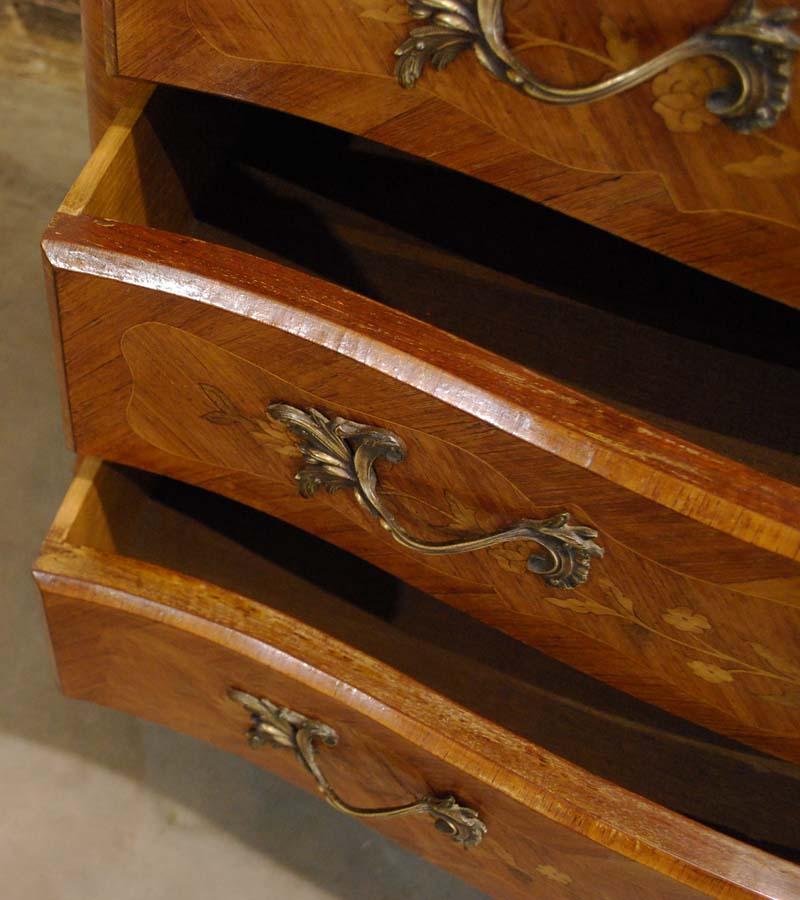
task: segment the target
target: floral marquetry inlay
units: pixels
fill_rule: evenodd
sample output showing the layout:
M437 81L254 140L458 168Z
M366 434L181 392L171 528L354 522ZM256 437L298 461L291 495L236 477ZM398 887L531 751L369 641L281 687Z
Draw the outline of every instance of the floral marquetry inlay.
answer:
M706 103L711 94L724 88L730 81L730 71L717 61L710 58L700 58L679 62L654 79L651 87L656 98L653 108L663 119L670 131L691 133L700 131L704 126L718 126L721 120L707 108Z
M694 634L699 634L711 629L711 625L708 619L703 615L698 614L688 607L678 607L666 611L662 616L663 621L667 624L678 630Z
M620 624L633 626L686 651L685 665L694 676L710 684L719 685L733 684L738 676L772 680L800 687L800 668L771 651L761 643L749 641L748 648L767 665L762 666L749 662L739 655L727 652L704 638L718 636L709 617L686 605L666 607L654 617L646 614L632 598L608 577L602 576L597 579L605 600L593 597L580 590L568 595L553 595L544 597L542 602L571 614L583 617L593 616L619 620ZM390 492L386 495L414 509L417 519L427 519L431 527L440 528L445 524L456 533L468 532L477 528L491 528L491 523L482 512L471 508L446 489L443 493L444 503L437 505L430 501ZM512 542L492 548L489 552L496 563L504 570L514 575L525 576L529 551L524 544ZM758 693L769 702L800 707L800 693ZM708 656L707 660L692 658L698 654Z
M536 872L540 875L552 881L566 886L572 883L572 878L565 873L560 871L553 865L540 865L536 867Z
M740 655L727 652L704 639L702 635L714 636L715 629L708 617L687 606L665 609L660 616L662 624L655 624L638 611L635 602L607 578L599 578L599 583L607 599L606 603L585 596L551 597L544 598L548 604L575 614L611 617L640 628L653 635L708 659L687 658L686 665L693 675L711 684L720 685L732 684L740 677L763 679L800 687L800 665L793 663L758 642L748 642L749 649L767 665L762 666L749 662ZM771 702L800 708L800 692L772 694L759 691L757 695Z
M529 568L530 558L545 558L525 529L511 532L500 544L485 539L532 513L552 516L538 525L541 540L587 539L555 514L566 506L579 524L601 523L603 510L589 496L586 509L573 504L582 493L542 480L541 455L516 442L513 455L485 451L489 426L462 427L460 413L438 406L448 439L408 423L380 418L379 409L390 410L402 390L380 375L347 362L349 396L363 398L365 409L343 405L343 383L310 378L314 392L303 381L307 357L295 358L295 338L265 328L280 375L184 329L149 320L126 330L120 342L131 380L131 394L123 412L129 442L140 454L158 452L174 466L184 459L201 471L211 471L234 497L360 554L410 583L572 666L693 720L736 735L754 735L753 743L771 752L796 739L800 717L800 613L795 606L688 574L661 562L654 542L649 555L604 529L601 541L606 555L594 557L589 579L564 591ZM370 450L381 433L392 432L407 451L394 462L363 457L360 474L354 460L359 449ZM276 397L295 409L327 411L327 417L300 416L309 435L294 433L269 407ZM297 474L309 468L308 484L321 483L312 501L301 498ZM403 543L377 521L374 510L394 521ZM336 421L335 410L353 416L353 421ZM367 430L353 422L374 422ZM330 495L328 485L343 489Z
M556 47L573 54L591 59L614 71L622 71L639 63L639 55L638 41L633 37L625 35L614 19L604 13L600 18L600 28L605 41L605 54L540 33L529 26L521 15L530 4L530 0L506 4L506 32L508 39L512 41L516 52L545 47Z
M522 518L504 529L489 529L452 541L429 540L415 536L398 521L393 510L385 504L385 496L378 484L377 463L401 464L406 460L406 449L402 439L387 429L326 414L313 407L303 408L274 401L267 406L270 419L285 426L284 443L290 454L296 453L301 462L294 476L302 496L308 500L322 491L333 494L345 488L352 490L360 508L379 523L402 546L417 553L439 557L472 553L508 543L532 542L541 549L529 553L525 570L541 577L548 586L564 590L572 589L588 581L592 558L602 558L605 550L593 540L599 535L592 527L571 523L569 512L563 511L544 519ZM202 414L202 418L214 425L243 425L260 444L270 445L275 437L272 427L263 419L244 415L221 389L201 382L199 387L217 409ZM481 517L446 493L450 510L449 518L477 528Z
M543 597L540 602L575 616L617 620L623 626L632 626L683 650L685 666L693 676L709 684L722 687L732 685L746 678L782 684L800 689L800 667L756 640L746 643L749 649L761 662L748 661L743 655L722 649L718 644L719 635L711 618L688 605L670 606L653 615L604 574L596 579L602 596L591 596L583 590ZM494 520L486 512L472 507L445 487L438 502L389 489L383 496L411 513L414 520L436 531L443 529L458 536L479 532L491 532ZM286 439L285 428L273 418L245 415L218 387L201 383L200 388L215 408L202 415L205 420L216 425L238 425L246 429L252 439L271 451L291 458L297 449ZM329 438L315 452L329 473L323 478L330 491L341 483L358 484L358 477L345 461L333 461L335 448L346 452L346 444L331 431ZM485 548L498 566L508 574L524 577L530 573L530 546L523 541L510 541ZM757 695L771 703L800 708L800 690L776 693L756 689ZM329 431L344 420L330 420L313 410L314 422ZM316 492L316 482L312 490L304 492L307 497ZM362 506L371 504L362 498Z
M284 430L271 418L246 415L234 404L222 390L210 384L199 384L200 389L216 408L202 415L205 420L216 425L239 425L245 428L252 439L262 446L282 456L291 457L294 453L293 449L286 443Z
M732 675L728 670L724 669L719 666L698 660L690 660L687 664L689 668L694 674L708 682L717 684L728 683L734 680Z
M800 175L800 153L792 147L778 142L760 134L759 139L776 152L761 154L748 161L727 164L724 169L727 173L750 178L778 179Z
M723 122L736 132L755 135L775 126L789 107L794 56L800 48L800 37L791 27L799 15L793 5L764 11L752 0L737 0L722 21L699 30L679 44L641 62L638 41L605 12L597 10L598 29L604 40L605 51L561 38L570 31L569 22L530 23L533 6L524 0L408 0L410 12L423 24L411 28L407 39L396 49L396 77L403 88L414 87L428 66L441 71L466 50L473 49L481 65L495 77L538 103L566 106L593 104L649 83L656 100L651 107L673 133L695 133ZM556 47L570 56L591 59L606 70L603 76L588 84L585 77L557 78L551 83L539 73L541 67L523 58L527 52ZM785 169L788 156L782 155L751 163L731 163L750 177L776 177L769 169L771 159ZM737 175L737 170L715 164L724 171Z
M402 0L349 0L360 10L359 14L360 18L395 24L407 23L410 18L407 4Z

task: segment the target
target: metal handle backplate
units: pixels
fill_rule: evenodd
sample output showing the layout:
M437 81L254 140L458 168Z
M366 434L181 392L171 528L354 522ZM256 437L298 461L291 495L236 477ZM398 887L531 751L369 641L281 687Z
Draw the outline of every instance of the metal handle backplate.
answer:
M589 527L571 524L566 511L544 520L525 519L502 531L455 541L431 542L415 538L397 521L380 496L375 464L378 459L397 464L405 458L405 449L399 438L390 431L337 417L331 419L312 407L307 411L286 404L276 403L269 406L271 416L286 425L300 440L300 448L305 462L296 475L301 495L311 498L321 486L330 492L351 487L360 505L378 519L398 543L414 551L429 555L450 555L486 549L502 543L521 541L533 541L545 551L543 555L533 554L528 558L527 569L543 578L548 585L559 588L573 588L586 582L589 577L591 558L603 556L603 549L593 541L598 533Z
M362 808L348 804L335 792L320 769L316 751L316 741L331 747L338 743L338 736L335 730L322 722L308 718L299 713L235 688L229 688L228 695L251 715L251 724L247 734L248 743L254 748L269 747L291 749L305 768L316 780L319 791L330 806L347 815L364 818L386 818L417 814L431 815L437 829L465 847L478 846L488 830L476 811L458 804L453 796L427 796L419 800L399 806L378 808Z
M728 16L718 23L693 35L685 41L644 63L587 86L567 88L544 83L517 57L506 43L502 0L408 0L411 14L426 23L412 29L408 38L397 49L396 76L403 87L416 85L426 63L442 70L463 50L473 48L481 64L496 77L535 100L562 105L589 103L621 93L648 81L678 62L701 56L718 57L730 66L735 77L731 85L710 95L707 100L708 109L734 129L744 133L772 127L789 104L794 55L800 47L800 37L788 26L798 17L798 10L788 6L762 13L754 0L736 0Z

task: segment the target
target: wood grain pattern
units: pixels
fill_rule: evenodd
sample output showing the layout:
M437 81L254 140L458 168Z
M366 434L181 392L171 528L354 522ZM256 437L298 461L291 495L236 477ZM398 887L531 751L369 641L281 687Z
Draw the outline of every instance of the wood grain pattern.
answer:
M563 109L535 103L498 83L467 54L442 72L426 75L418 88L403 92L392 76L393 52L408 32L404 2L372 4L354 0L283 0L269 4L269 13L252 3L215 0L113 0L114 50L118 73L237 97L314 119L403 149L499 185L640 244L784 302L800 306L798 283L800 188L797 103L774 131L756 137L736 134L695 110L693 91L702 91L703 72L675 75L596 105ZM688 0L665 7L656 0L631 5L627 0L600 0L568 6L552 2L507 2L510 32L537 73L561 83L577 84L624 65L620 54L635 52L642 60L674 44L699 28L723 17L730 7L728 0L704 0L700 9Z
M308 504L297 495L286 457L271 455L241 429L224 430L201 419L214 408L193 379L220 385L252 416L258 416L270 399L291 399L296 393L288 384L305 385L327 410L367 421L387 421L414 445L428 433L441 436L504 473L504 485L515 484L527 500L514 496L505 508L498 505L509 490L492 492L498 481L476 480L485 489L479 498L466 493L466 510L500 518L507 516L549 512L580 499L575 519L599 524L611 551L588 595L596 603L616 608L599 578L604 577L651 610L646 619L662 628L668 610L690 606L716 625L729 641L738 629L747 666L764 669L752 644L777 647L792 660L795 608L685 580L694 570L717 568L717 578L745 579L776 571L775 555L747 552L746 546L680 519L633 497L626 502L635 520L620 515L620 492L579 467L558 465L547 454L499 432L336 353L239 316L209 310L200 318L195 304L103 279L58 273L76 442L79 450L179 475L237 496L339 542L442 597L581 668L608 673L610 636L620 652L612 681L630 691L785 755L796 755L796 731L787 708L779 704L770 709L749 691L791 697L778 674L738 678L735 684L710 683L704 677L732 678L712 669L690 670L690 661L709 659L705 651L693 656L673 641L640 640L638 627L631 628L623 614L593 616L552 605L531 610L531 599L541 588L477 556L432 565L390 546L376 524L365 522L341 498L345 515L330 512L327 504ZM449 509L445 488L457 499L464 486L453 480L450 455L421 448L415 456L421 470L399 468L388 475L398 492L427 499L435 509ZM247 357L281 359L284 396L273 398L262 380L244 377ZM147 329L173 331L147 321L189 325L201 336L205 359L187 333L188 350L178 353L173 339L147 346ZM679 579L662 569L654 579L641 579L651 553L685 574ZM488 583L515 584L502 605ZM672 688L655 671L670 658ZM753 603L759 603L761 636L751 629ZM138 395L119 342L139 375ZM613 537L638 549L635 556L610 542ZM431 459L446 477L430 479ZM236 349L236 357L215 350L216 343ZM642 676L643 652L655 668ZM698 555L697 539L702 539L709 556ZM276 458L285 462L277 471L270 463ZM164 391L164 384L175 384L174 393ZM788 577L795 567L783 562ZM410 508L416 522L421 510Z
M148 87L139 82L112 74L116 72L113 56L107 62L106 55L107 49L113 53L114 41L114 27L109 15L112 11L111 7L104 10L104 0L80 0L82 41L84 53L85 77L91 146L96 146L122 107L146 95Z
M800 768L763 755L667 715L560 664L313 537L253 509L191 486L138 472L104 465L92 480L92 485L69 529L69 543L140 560L186 574L263 603L377 659L497 725L621 787L713 827L793 858L800 842L793 813L800 803ZM686 772L701 772L704 779L687 778Z
M481 390L492 386L482 398L477 392L470 404L484 407L496 398L520 410L501 419L494 410L495 425L521 436L533 437L540 446L707 523L789 557L800 554L800 533L794 535L798 494L791 487L758 476L742 466L731 470L729 462L651 429L549 379L466 345L378 304L363 301L350 292L240 253L173 235L125 228L125 223L170 228L184 234L191 215L182 186L206 177L214 152L205 144L217 136L215 121L202 132L203 142L184 137L183 145L167 153L162 145L163 131L177 115L182 98L167 97L151 111L137 118L135 110L122 112L118 128L111 129L66 198L62 213L114 220L118 225L93 225L88 217L76 221L61 217L45 238L46 248L55 252L59 237L71 239L90 229L82 243L98 245L93 262L82 246L74 255L64 240L63 268L104 276L112 274L103 253L124 252L124 242L129 240L132 254L115 278L157 289L166 267L210 269L210 276L198 270L196 287L179 275L172 290L238 311L235 297L226 303L223 289L214 290L215 268L227 264L242 289L249 285L259 299L250 315L265 322L273 322L262 296L292 305L304 316L316 311L320 327L313 340L331 348L338 346L334 334L327 334L333 308L342 327L370 334L380 347L391 346L412 367L426 357L433 367L415 380L417 388L429 390L428 382L440 369L451 370L459 381L459 390L443 391L441 395L455 398L480 370ZM395 359L384 364L376 354L371 364L404 379ZM686 492L686 482L705 492L701 503L693 504ZM135 261L137 256L158 266L153 276ZM451 362L471 354L470 364L455 370ZM780 533L771 522L759 522L759 514L789 527ZM364 356L355 348L342 347L340 351L357 359ZM204 252L216 258L210 266L202 260ZM96 239L106 226L106 241ZM291 329L303 328L299 317ZM186 260L176 265L180 253Z
M126 153L113 133L104 141L45 239L46 252L55 272L72 423L78 451L173 475L242 500L331 540L502 630L635 695L782 756L798 759L800 744L796 707L797 603L790 586L798 577L797 489L658 431L548 379L346 290L265 260L175 234L95 218L107 202L138 223L158 215L134 162L148 160L147 181L155 185L178 183L164 154L146 152L157 131L149 120L130 131L140 155ZM296 451L273 431L271 448L240 427L224 428L203 418L216 407L200 383L218 388L249 420L257 420L271 400L292 400L363 421L385 423L405 437L414 462L385 473L403 521L424 527L431 538L507 525L510 520L570 509L576 521L596 525L610 551L580 595L552 596L520 571L521 557L512 549L431 562L399 548L340 495L334 504L301 500L289 465ZM132 184L127 201L118 179Z
M522 896L626 898L694 897L703 892L718 897L792 897L800 888L797 868L642 800L475 715L388 666L286 614L206 582L123 556L126 532L141 511L127 482L91 461L85 464L67 497L36 566L64 688L68 694L111 705L202 738L308 787L301 769L289 754L251 752L242 738L248 719L225 696L226 687L235 683L331 723L343 738L336 750L322 754L329 778L356 803L383 803L430 790L452 792L481 810L489 826L489 837L474 853L464 852L416 819L375 823L382 831L504 900Z

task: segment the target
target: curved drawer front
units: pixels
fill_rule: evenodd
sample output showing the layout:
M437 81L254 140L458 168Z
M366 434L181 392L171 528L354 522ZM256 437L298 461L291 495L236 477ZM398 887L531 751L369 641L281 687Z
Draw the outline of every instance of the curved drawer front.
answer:
M600 0L564 3L553 0L453 0L447 4L397 0L284 0L259 4L221 0L114 0L110 4L111 64L122 75L223 93L302 115L393 145L495 183L636 242L795 306L800 305L797 230L800 226L800 111L793 57L799 42L785 2L731 4L731 0L671 3ZM734 80L732 65L740 67L750 88L743 103L735 86L724 102L721 95ZM573 97L569 89L614 78L611 87ZM733 106L728 125L718 111Z
M800 611L791 599L798 583L796 489L652 430L569 389L341 288L240 252L147 227L94 218L82 213L59 215L46 236L63 358L69 422L77 451L163 473L233 497L326 538L530 645L664 708L787 758L800 758ZM87 171L90 176L110 149L107 141ZM104 175L89 205L102 206ZM172 189L166 175L158 180L161 196ZM86 191L82 180L64 209ZM143 132L136 151L147 158Z
M339 810L363 814L423 799L431 809L367 820L387 834L499 898L528 897L532 890L545 897L654 898L790 896L800 882L795 867L720 835L614 786L477 716L374 658L287 614L192 577L123 555L126 540L142 543L142 526L161 522L153 553L175 538L183 544L186 566L202 544L192 535L198 524L185 518L172 530L164 518L148 519L135 485L124 474L87 460L73 485L36 565L62 685L68 695L108 705L207 740L311 790L319 780ZM271 562L270 588L278 602L287 582ZM306 585L304 590L311 605L324 604L327 595ZM217 564L229 545L216 541Z

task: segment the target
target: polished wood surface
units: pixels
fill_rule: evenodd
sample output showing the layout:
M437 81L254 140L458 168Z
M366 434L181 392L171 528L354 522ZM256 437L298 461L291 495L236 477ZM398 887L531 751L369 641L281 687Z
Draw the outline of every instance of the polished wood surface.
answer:
M45 238L45 252L53 271L76 450L168 474L247 502L342 546L489 624L647 701L786 758L800 759L798 644L798 488L703 449L391 308L277 263L186 236L193 228L190 202L169 203L171 233L147 226L161 223L160 195L205 178L210 160L193 133L190 148L198 167L185 173L159 140L163 133L148 113L129 130L133 152L126 149L127 112L99 147ZM541 518L567 508L575 521L599 528L606 552L586 586L572 593L555 592L523 569L526 556L516 545L457 557L422 558L400 547L343 492L303 501L292 478L301 461L294 440L264 415L267 404L277 400L387 427L402 437L409 450L407 462L379 469L383 488L404 524L429 540L487 531L525 517ZM176 120L173 101L163 107Z
M91 461L84 463L44 545L35 573L43 593L62 684L67 694L110 705L210 741L308 788L310 782L290 753L250 751L244 739L249 719L224 693L233 684L333 724L341 736L339 747L320 754L328 778L349 800L367 805L397 802L430 791L450 791L480 811L490 831L481 846L465 853L416 817L372 824L498 898L530 897L660 898L665 897L792 897L800 890L798 867L697 824L591 774L550 751L484 718L427 685L426 679L460 682L462 694L471 682L457 672L472 672L473 697L482 695L481 671L454 646L445 654L425 637L424 617L413 627L415 602L399 615L400 626L348 606L341 599L220 535L217 520L197 521L203 501L185 508L187 488L178 487L179 506L138 478ZM784 817L791 835L791 799L798 773L754 756L749 769L776 822ZM734 768L748 769L747 753L713 743L702 752L719 780L697 781L698 794L724 794ZM699 735L672 736L664 723L633 723L631 711L598 729L645 730L655 746L702 740ZM505 680L498 707L501 720L525 685ZM386 653L411 665L412 677L381 660ZM317 629L326 617L350 644ZM247 596L205 580L212 566L215 581L247 589ZM573 733L574 746L591 746L591 735ZM171 556L182 561L179 572L161 567ZM749 785L741 778L737 788L746 796ZM557 721L544 730L559 733Z
M113 27L107 23L102 0L80 0L82 41L84 52L85 75L90 139L94 148L113 121L122 106L146 95L147 85L113 74L116 68L112 59L107 65L106 54L114 45Z
M638 702L557 662L313 537L249 507L184 484L137 471L106 467L94 481L69 529L69 541L137 559L192 576L262 602L384 662L484 718L620 786L699 821L794 859L800 843L792 811L800 805L800 768L763 755ZM688 770L705 772L702 782L685 777Z
M593 105L565 108L536 103L496 80L467 51L443 71L426 73L416 88L403 91L393 78L394 50L406 37L411 21L404 0L273 0L259 5L241 0L106 0L106 21L111 36L107 60L118 74L232 96L311 118L413 153L496 184L637 243L794 306L800 305L800 108L796 99L774 130L751 135L736 134L704 111L704 97L727 76L704 61L694 62L623 95ZM666 5L657 1L595 0L590 2L506 2L508 39L538 76L562 84L582 84L649 58L724 17L730 10L730 0L681 1ZM492 210L475 210L491 231ZM783 6L783 0L767 0L765 8Z

